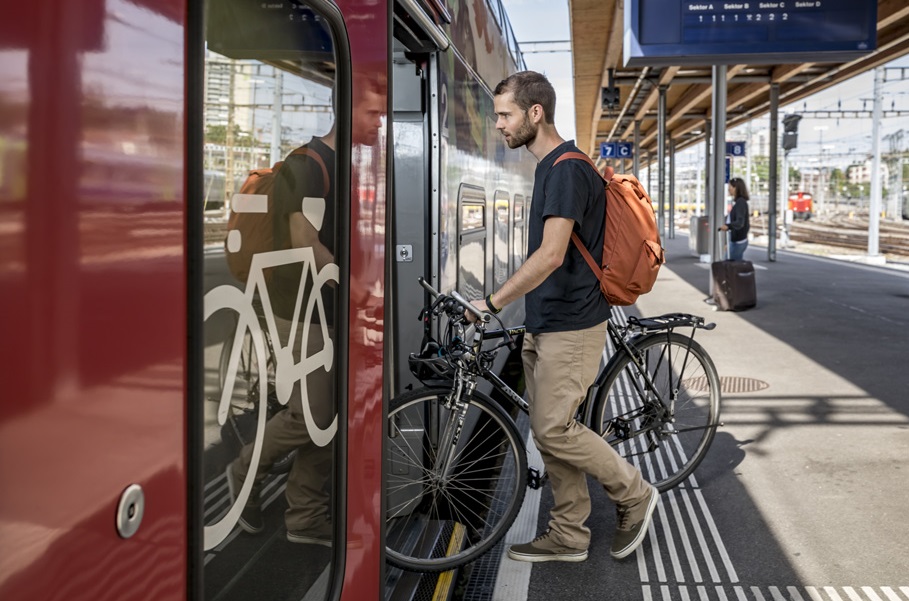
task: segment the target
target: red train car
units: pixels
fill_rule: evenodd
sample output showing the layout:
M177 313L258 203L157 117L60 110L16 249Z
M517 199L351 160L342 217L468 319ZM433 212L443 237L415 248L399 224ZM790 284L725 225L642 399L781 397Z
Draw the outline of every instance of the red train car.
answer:
M794 219L809 220L813 211L813 198L811 194L803 191L799 191L790 194L788 200L788 209L793 212Z
M474 0L293 0L284 3L231 0L51 0L9 5L0 26L0 308L3 317L2 370L7 385L0 411L0 596L3 600L366 599L382 599L393 577L384 565L383 417L387 400L409 382L403 359L420 341L418 275L427 275L437 288L481 296L496 289L521 264L534 161L528 154L509 151L493 126L491 87L521 66L515 40L499 3ZM255 253L242 280L230 271L228 258L255 241L228 223L228 212L269 211L287 222L286 244ZM275 178L299 193L297 205L242 190L248 173L284 160ZM323 154L324 178L290 155L303 145Z

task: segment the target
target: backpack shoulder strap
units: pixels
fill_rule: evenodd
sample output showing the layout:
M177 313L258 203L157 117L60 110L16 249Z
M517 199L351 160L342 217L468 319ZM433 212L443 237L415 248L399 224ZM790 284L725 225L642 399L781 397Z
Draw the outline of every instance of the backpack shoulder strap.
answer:
M613 172L612 167L607 167L606 170L607 175L601 173L589 156L580 152L572 152L574 151L564 153L556 159L553 165L554 166L565 160L573 159L576 160L581 160L589 164L600 177L608 184L611 180Z
M611 166L606 168L606 174L601 173L589 156L583 153L577 152L566 152L557 158L553 166L564 160L581 160L589 164L597 174L603 179L606 186L608 187L614 175L614 171ZM605 277L600 266L597 265L591 254L581 241L577 233L573 231L571 235L571 239L582 255L589 267L601 282Z
M290 155L304 155L314 160L319 166L322 172L323 190L323 196L327 196L330 188L329 174L324 161L320 154L314 150L305 146L301 146L294 150Z

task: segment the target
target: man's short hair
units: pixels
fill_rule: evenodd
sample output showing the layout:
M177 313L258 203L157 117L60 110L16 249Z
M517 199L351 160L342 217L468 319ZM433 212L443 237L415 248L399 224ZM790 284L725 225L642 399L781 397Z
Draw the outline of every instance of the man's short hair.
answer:
M544 113L544 119L547 124L554 124L554 118L556 96L554 88L545 76L533 71L523 71L514 74L501 81L496 87L494 93L497 96L510 92L513 94L516 104L525 112L534 105L538 104L542 106Z

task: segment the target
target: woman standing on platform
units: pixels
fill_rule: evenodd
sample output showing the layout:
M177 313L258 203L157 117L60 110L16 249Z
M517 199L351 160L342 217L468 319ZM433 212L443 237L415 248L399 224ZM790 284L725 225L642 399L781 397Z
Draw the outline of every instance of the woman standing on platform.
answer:
M749 211L747 202L750 197L745 182L740 178L734 177L729 180L728 192L734 199L733 207L726 217L726 223L719 227L720 231L730 231L729 260L743 260L744 253L748 245L749 219Z

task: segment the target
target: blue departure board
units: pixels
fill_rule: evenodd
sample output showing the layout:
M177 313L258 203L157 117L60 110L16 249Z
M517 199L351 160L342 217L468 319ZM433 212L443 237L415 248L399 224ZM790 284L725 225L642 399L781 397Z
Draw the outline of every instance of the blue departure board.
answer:
M845 61L867 54L876 48L877 1L871 0L791 0L730 2L679 0L624 0L625 29L624 58L626 66L645 66L785 63Z

